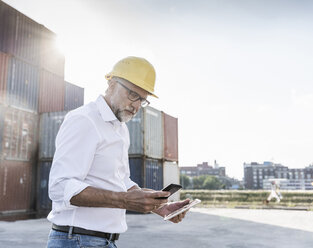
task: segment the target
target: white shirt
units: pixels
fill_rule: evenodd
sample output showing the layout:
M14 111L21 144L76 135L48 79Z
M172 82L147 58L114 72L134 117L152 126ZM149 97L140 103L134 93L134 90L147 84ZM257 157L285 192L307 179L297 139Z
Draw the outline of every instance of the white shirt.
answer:
M53 223L59 225L66 225L80 227L90 230L113 233L121 233L127 230L126 218L125 214L126 210L117 208L83 207L78 207L70 204L70 199L89 186L117 192L125 192L136 184L129 179L130 175L128 158L129 138L128 129L124 123L119 122L102 96L99 96L97 100L70 112L66 116L56 138L56 151L54 156L50 173L49 186L49 196L52 201L52 209L47 218Z

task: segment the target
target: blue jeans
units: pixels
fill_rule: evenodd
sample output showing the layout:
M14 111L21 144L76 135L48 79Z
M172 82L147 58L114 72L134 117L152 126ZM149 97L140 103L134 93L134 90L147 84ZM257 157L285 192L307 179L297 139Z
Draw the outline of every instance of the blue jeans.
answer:
M108 239L97 237L86 235L75 234L69 235L68 233L52 230L51 229L49 236L47 246L47 248L90 248L94 247L101 248L117 248L117 247L113 241L109 241Z

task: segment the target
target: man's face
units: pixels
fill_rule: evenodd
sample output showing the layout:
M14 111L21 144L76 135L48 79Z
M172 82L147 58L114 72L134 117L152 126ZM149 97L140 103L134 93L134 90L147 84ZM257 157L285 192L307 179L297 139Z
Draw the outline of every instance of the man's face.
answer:
M144 90L129 82L128 81L121 78L113 78L112 80L115 85L113 85L114 88L112 94L110 98L111 106L112 111L120 122L127 122L132 119L139 110L141 106L141 104L140 100L134 101L129 100L129 91L130 90L134 92L135 92L141 97L146 99L148 95L148 93ZM123 87L120 83L124 85L125 87ZM129 90L126 89L126 86Z

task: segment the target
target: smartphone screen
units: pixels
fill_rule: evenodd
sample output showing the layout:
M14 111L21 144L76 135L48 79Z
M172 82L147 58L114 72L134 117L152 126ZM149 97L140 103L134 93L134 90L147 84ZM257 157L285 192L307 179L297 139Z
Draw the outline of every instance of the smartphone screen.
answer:
M162 189L162 191L166 191L171 193L170 196L166 197L159 197L155 199L166 199L182 188L182 186L177 184L171 184Z

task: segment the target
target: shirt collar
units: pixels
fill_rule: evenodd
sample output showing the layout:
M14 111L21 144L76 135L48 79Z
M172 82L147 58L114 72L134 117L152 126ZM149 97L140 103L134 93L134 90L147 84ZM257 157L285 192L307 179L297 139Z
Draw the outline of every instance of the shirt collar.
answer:
M104 121L118 121L116 117L107 103L102 95L101 95L97 98L96 103L98 110L99 111L101 116Z

